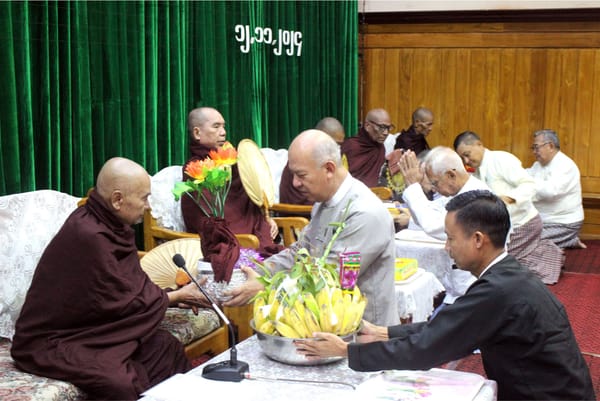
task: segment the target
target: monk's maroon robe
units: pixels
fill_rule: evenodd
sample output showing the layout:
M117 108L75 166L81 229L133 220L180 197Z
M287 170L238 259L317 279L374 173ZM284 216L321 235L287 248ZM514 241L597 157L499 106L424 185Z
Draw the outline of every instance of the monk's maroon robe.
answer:
M97 193L93 190L86 204L73 212L44 251L35 272L16 326L11 353L18 368L34 374L71 382L87 393L91 399L113 399L124 400L137 399L143 391L176 373L187 371L190 367L180 342L169 333L158 328L168 306L168 298L166 292L153 283L141 268L135 242L134 231L130 226L122 224L106 207Z
M341 153L347 157L349 171L352 176L361 181L369 187L373 187L377 186L380 172L382 167L385 162L385 148L383 144L372 139L364 128L361 128L357 136L345 139L341 147Z
M408 129L402 130L400 135L396 139L394 149L410 150L414 151L416 155L419 155L422 151L430 149L429 145L426 139L423 135L416 132L414 127L412 124Z
M231 186L225 204L225 219L231 231L235 234L252 234L258 237L260 244L259 252L264 258L279 252L283 247L274 243L270 233L270 226L259 207L250 200L242 184L237 165L233 165ZM189 196L182 196L181 201L182 215L188 232L200 233L206 217L204 214ZM195 160L204 160L211 149L197 143L191 143L190 148L192 156L183 167L184 173L184 180L189 178L185 173L185 166Z
M306 195L293 186L293 175L290 170L288 164L286 163L281 176L279 192L279 197L280 203L296 204L301 205L311 205L314 203L307 199Z

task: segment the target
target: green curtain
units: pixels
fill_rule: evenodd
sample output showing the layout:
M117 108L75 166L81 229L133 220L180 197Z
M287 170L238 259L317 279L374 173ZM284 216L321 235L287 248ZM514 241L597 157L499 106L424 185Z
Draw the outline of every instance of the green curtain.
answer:
M0 2L0 152L0 195L49 188L81 196L93 185L99 168L111 156L124 156L139 162L152 174L169 165L185 163L187 156L186 114L194 107L211 106L220 110L227 121L228 138L235 144L244 138L251 138L262 147L286 148L293 137L325 116L337 117L351 135L358 123L357 1L259 1L226 1L180 2L175 1L107 2Z

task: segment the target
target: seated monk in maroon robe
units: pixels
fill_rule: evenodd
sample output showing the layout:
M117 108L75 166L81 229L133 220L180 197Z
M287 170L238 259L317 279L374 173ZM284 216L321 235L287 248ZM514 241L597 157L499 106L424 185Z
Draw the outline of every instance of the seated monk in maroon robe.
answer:
M405 130L402 130L400 135L396 139L394 149L411 150L417 155L426 150L431 149L426 139L432 129L434 121L433 113L429 109L423 108L417 108L412 115L412 123L410 127Z
M231 186L225 204L224 218L233 234L252 234L258 237L260 244L259 252L264 258L279 252L285 247L274 243L273 239L277 234L276 224L266 219L259 207L251 201L242 184L237 165L233 165ZM208 157L209 151L222 146L226 141L225 121L219 112L212 108L205 107L192 110L188 117L188 128L190 135L190 145L191 157L183 167L183 180L190 178L185 173L185 166L190 162L196 160L203 160ZM206 216L189 196L182 196L181 201L182 215L188 232L201 232L201 226L205 224Z
M88 394L89 399L120 400L137 400L142 392L175 374L186 372L190 367L181 343L167 331L158 328L169 305L197 305L206 301L193 283L174 291L166 292L153 283L141 268L131 225L141 222L145 210L149 208L147 200L150 193L150 178L141 166L127 159L115 158L108 160L99 173L96 187L85 204L74 211L44 251L35 272L16 326L11 353L17 367L27 372L73 383Z
M307 199L306 195L293 186L293 175L289 169L287 162L282 172L280 183L279 201L282 203L304 205L311 205L314 203Z
M301 205L311 205L314 203L307 199L306 194L300 191L295 187L293 185L293 176L290 171L287 162L281 174L279 193L279 199L280 203L296 204ZM345 138L345 131L343 125L336 119L332 117L325 117L318 122L315 128L326 133L334 139L338 145L342 145Z
M348 169L351 175L362 182L369 187L373 187L378 186L379 175L382 167L386 160L384 142L387 136L394 127L390 122L389 114L384 109L374 109L369 111L357 136L345 140L341 148L342 155L347 159L348 165Z

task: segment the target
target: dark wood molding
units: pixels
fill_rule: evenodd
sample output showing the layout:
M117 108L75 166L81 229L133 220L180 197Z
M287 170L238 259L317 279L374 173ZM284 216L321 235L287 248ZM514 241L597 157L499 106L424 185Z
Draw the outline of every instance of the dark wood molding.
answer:
M572 9L547 9L525 10L483 10L412 12L395 12L359 13L358 18L359 24L410 24L433 23L472 23L495 22L536 22L589 21L595 22L600 20L600 8L576 8Z

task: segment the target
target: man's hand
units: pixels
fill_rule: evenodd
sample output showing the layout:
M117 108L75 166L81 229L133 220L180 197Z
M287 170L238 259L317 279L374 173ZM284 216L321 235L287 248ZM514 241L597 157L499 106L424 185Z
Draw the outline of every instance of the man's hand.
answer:
M378 341L385 341L389 339L387 332L387 327L377 326L364 320L363 319L361 326L359 334L357 338L357 342L362 343L366 343Z
M190 283L174 291L171 291L167 293L170 305L176 305L181 308L190 309L197 315L198 310L198 306L203 307L209 307L210 305L209 301L204 296L194 283L190 281ZM202 285L206 281L206 277L199 280L199 284Z
M264 289L264 287L258 280L259 274L250 267L246 266L242 266L241 269L247 276L246 282L238 287L225 292L224 295L233 297L230 300L224 303L225 306L239 306L247 304L250 300L255 295L260 291Z
M294 343L299 354L304 354L308 360L328 357L346 357L347 355L348 344L343 339L336 335L331 333L318 332L313 333L314 337L309 339L295 340Z
M408 186L414 183L421 183L424 175L419 162L414 152L409 150L405 152L401 157L399 162L400 172L403 175L406 186Z
M408 226L410 219L410 214L407 209L396 209L398 210L398 214L392 214L393 219L395 224L402 228L406 228Z
M268 224L269 222L270 230L270 234L272 239L275 239L279 233L279 228L277 225L277 224L272 218L268 217L266 217Z

